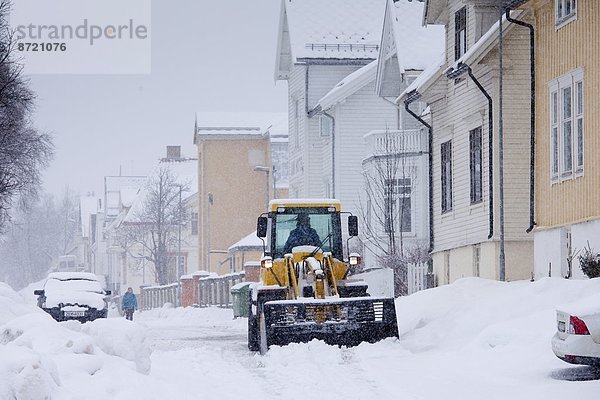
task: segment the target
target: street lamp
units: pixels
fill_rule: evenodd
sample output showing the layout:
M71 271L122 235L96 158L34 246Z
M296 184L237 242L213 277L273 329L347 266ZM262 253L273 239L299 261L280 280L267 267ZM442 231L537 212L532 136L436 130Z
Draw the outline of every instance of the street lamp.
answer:
M269 192L269 175L272 169L266 166L255 166L253 171L264 172L266 175L266 208L268 209L270 197Z
M182 215L182 185L177 185L179 188L179 207L178 212L179 216L178 231L178 249L177 264L176 268L177 272L177 277L178 283L180 279L182 274L181 267L181 237Z
M207 265L206 265L208 272L211 272L211 254L210 250L211 244L211 236L210 238L211 232L211 208L214 202L214 198L212 192L207 193L207 216L206 241L206 261Z

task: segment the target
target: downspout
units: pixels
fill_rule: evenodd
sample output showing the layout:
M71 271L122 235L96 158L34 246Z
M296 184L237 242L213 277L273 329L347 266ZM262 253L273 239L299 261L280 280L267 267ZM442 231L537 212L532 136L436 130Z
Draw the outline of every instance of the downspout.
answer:
M479 89L488 101L488 139L489 143L488 170L489 212L489 230L488 239L492 238L494 231L494 207L493 198L494 200L493 191L493 107L492 98L473 74L470 66L464 63L460 62L455 70L451 68L446 73L447 79L455 79L462 75L466 70L469 76Z
M332 170L331 174L332 178L332 190L331 197L335 199L335 192L336 194L335 187L336 189L335 180L335 127L335 118L331 115L325 111L323 111L323 115L331 119L332 123L331 142L332 142L331 146L332 156L331 162L332 160Z
M489 230L488 239L492 238L494 231L494 211L493 180L493 107L492 98L473 74L471 67L467 65L466 68L469 76L479 89L488 101L488 139L489 143L488 178L489 204Z
M535 141L535 50L535 38L533 25L510 17L510 7L506 11L506 18L509 22L528 28L530 35L530 68L531 80L530 119L530 194L530 224L526 231L527 233L531 232L536 224L535 221Z
M432 127L419 116L408 108L410 104L418 98L409 98L404 102L406 111L424 126L428 129L428 164L429 172L428 170L429 186L428 190L429 204L429 252L432 253L434 246L433 216L433 176L432 169L433 141L433 132Z
M305 101L305 109L306 115L310 117L309 112L309 108L308 104L309 98L308 99L309 89L309 69L310 65L307 61L305 64L306 65L305 74L305 95L304 93Z

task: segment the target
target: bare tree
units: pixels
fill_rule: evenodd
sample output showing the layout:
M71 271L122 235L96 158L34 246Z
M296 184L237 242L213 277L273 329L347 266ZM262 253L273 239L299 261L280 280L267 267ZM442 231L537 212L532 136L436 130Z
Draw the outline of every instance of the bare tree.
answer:
M402 254L404 249L403 234L410 227L405 225L410 219L411 206L410 200L418 179L417 168L409 162L405 150L403 136L391 133L386 129L382 143L368 168L363 173L365 185L365 197L361 200L359 212L363 221L363 235L367 241L378 249L380 253L385 255Z
M372 246L379 255L379 264L394 269L395 285L397 295L405 294L407 286L407 265L404 241L404 233L411 228L408 224L411 219L411 199L418 180L417 168L409 160L404 135L390 132L387 128L376 152L363 174L365 185L365 194L360 204L359 211L362 221L364 242L367 247Z
M8 0L1 0L0 5L0 228L4 225L8 212L17 197L24 199L36 194L40 181L40 170L47 165L51 157L53 148L50 136L39 132L32 126L31 119L34 96L22 72L23 67L16 56L16 41L8 23L8 16L12 3Z
M176 271L169 267L169 254L177 248L179 227L187 218L182 207L181 198L182 194L188 191L188 185L181 185L168 167L161 167L154 176L150 178L144 189L145 193L143 203L140 209L134 212L133 220L124 222L119 230L118 236L122 246L135 258L143 257L154 265L155 279L160 284L166 284L177 279L175 275ZM138 251L141 247L142 251Z
M67 187L58 202L53 195L43 195L36 201L30 201L26 207L18 206L11 209L11 218L0 241L0 274L12 287L19 288L45 277L57 261L58 256L71 253L75 248L75 237L78 227L76 215L77 211L76 197Z

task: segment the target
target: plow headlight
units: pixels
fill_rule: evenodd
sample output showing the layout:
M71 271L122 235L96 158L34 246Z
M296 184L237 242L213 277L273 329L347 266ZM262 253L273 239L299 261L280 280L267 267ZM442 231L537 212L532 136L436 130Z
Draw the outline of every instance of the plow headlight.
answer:
M349 264L353 266L356 265L360 264L362 261L361 257L359 254L355 253L351 253L349 257Z
M267 256L268 257L263 257L261 260L261 267L266 268L272 268L273 265L272 258Z

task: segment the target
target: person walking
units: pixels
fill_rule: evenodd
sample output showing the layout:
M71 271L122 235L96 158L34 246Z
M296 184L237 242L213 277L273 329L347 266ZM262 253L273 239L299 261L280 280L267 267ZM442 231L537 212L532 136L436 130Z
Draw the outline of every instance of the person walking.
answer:
M124 295L122 299L122 308L125 314L126 319L133 321L133 314L137 307L137 299L131 287L129 287Z

